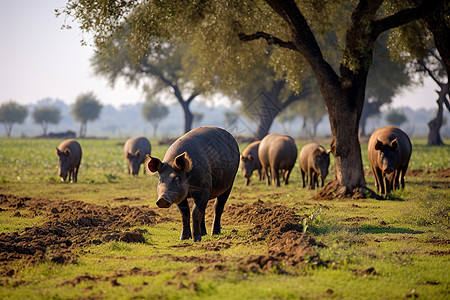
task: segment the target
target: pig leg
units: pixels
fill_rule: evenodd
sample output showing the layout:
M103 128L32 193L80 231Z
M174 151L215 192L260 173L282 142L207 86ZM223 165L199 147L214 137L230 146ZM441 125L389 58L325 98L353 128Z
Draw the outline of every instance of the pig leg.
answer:
M291 170L287 170L285 173L285 179L284 177L285 183L285 185L288 185L289 183L289 178L292 168Z
M271 185L270 180L269 170L269 166L264 166L263 169L264 172L266 177L266 182L267 186L270 186Z
M208 233L207 232L205 222L205 214L204 212L201 224L201 235L204 236Z
M212 235L220 234L221 232L221 225L220 220L221 222L221 216L223 212L224 208L232 189L232 187L231 187L221 195L217 197L215 204L215 216L211 234Z
M314 190L315 188L314 171L311 169L309 169L308 174L309 172L308 176L309 180L309 189L310 189Z
M408 165L407 165L401 169L400 182L400 183L402 190L405 186L405 182L404 178L408 167Z
M375 178L375 182L377 187L377 189L380 194L384 194L384 187L382 171L380 169L376 168L372 168L372 172L373 172Z
M192 237L191 233L190 224L190 213L189 204L187 198L181 202L177 205L182 216L182 231L181 235L180 240L184 240L188 239Z
M202 221L204 220L204 216L209 197L210 191L209 193L209 189L203 191L194 199L195 205L192 212L193 232L193 236L194 242L201 241L202 232L201 228L202 226Z
M271 170L273 185L279 187L280 185L280 180L279 176L280 178L279 170L276 170L275 167L272 167Z
M74 183L78 182L77 181L77 176L79 168L79 166L77 166L74 171Z
M69 183L72 179L73 182L75 182L74 177L74 169L72 166L71 169L70 167L68 171L69 177L68 181Z
M303 186L304 189L305 187L305 173L302 169L301 172L301 174Z

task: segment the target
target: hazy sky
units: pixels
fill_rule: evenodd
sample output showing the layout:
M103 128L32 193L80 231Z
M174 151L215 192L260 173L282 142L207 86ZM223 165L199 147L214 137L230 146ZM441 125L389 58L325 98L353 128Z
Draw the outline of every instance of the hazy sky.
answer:
M60 99L69 104L73 103L79 94L92 91L103 104L111 104L117 107L122 104L129 104L144 100L140 89L133 87L128 87L123 81L117 82L113 89L106 79L94 75L90 63L94 50L89 46L80 46L81 34L76 24L72 24L73 30L60 30L65 18L55 16L54 9L63 7L66 0L0 0L0 104L13 99L23 104L32 103L47 97ZM420 108L434 108L437 97L434 91L437 87L429 80L424 87L406 90L394 99L393 107L404 106L409 106L415 109Z

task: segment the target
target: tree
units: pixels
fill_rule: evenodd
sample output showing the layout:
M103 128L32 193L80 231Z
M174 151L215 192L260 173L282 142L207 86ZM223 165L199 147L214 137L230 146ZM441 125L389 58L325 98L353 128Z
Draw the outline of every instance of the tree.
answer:
M148 121L152 124L153 128L153 136L156 137L157 130L158 126L162 120L168 116L169 112L169 111L168 107L161 103L160 101L156 100L152 100L148 97L142 108L142 112L144 119Z
M26 118L28 114L27 108L14 101L10 101L5 103L0 106L0 121L4 124L7 137L10 137L11 135L12 128L15 123L22 124Z
M72 113L74 117L77 121L81 122L79 137L85 137L87 129L87 121L94 121L99 118L102 107L101 103L97 99L93 92L88 92L79 95L76 100L74 105L72 109Z
M336 179L325 187L325 194L332 195L365 194L370 191L366 188L358 132L364 101L368 73L372 63L374 46L381 33L423 18L435 18L435 12L442 10L447 16L449 10L443 0L404 1L360 0L354 3L347 1L319 1L312 6L309 1L293 1L289 0L241 1L187 1L180 5L179 1L148 2L120 1L99 1L94 4L87 0L68 2L65 12L79 20L84 29L92 32L97 46L104 49L105 41L122 18L126 18L133 28L130 40L136 41L136 48L146 47L155 36L176 36L190 42L198 55L196 80L201 80L205 84L212 83L217 79L214 75L227 68L220 80L231 80L236 73L245 69L254 62L253 58L267 53L267 47L262 41L276 47L270 58L275 70L299 91L305 69L310 68L318 84L328 112L332 136L331 150L335 158ZM329 50L319 46L332 29L341 42L332 50L341 49L339 65L334 68L327 59ZM79 5L86 1L88 5Z
M420 80L423 80L424 76L430 76L439 87L437 104L438 106L436 117L428 123L430 129L428 137L428 145L442 145L444 144L440 135L440 129L442 125L443 117L443 106L445 105L450 112L450 106L448 98L450 94L449 78L450 70L450 23L447 18L450 14L450 1L443 1L442 7L433 11L433 13L425 15L424 19L414 22L411 26L398 28L392 33L391 55L400 61L412 61L412 72L418 72L421 76Z
M444 105L450 113L450 105L448 97L449 97L449 83L445 65L436 48L432 47L427 50L426 55L412 64L411 71L421 73L420 81L426 76L430 76L440 89L436 91L438 95L438 98L436 102L438 106L437 112L435 118L428 123L429 128L428 141L427 145L432 146L439 146L444 144L440 134L440 130L443 124L443 119Z
M291 110L286 110L280 113L277 117L278 120L282 126L286 134L290 134L292 127L292 123L294 122L298 115L293 109L289 109Z
M404 123L408 121L407 117L404 113L397 110L390 110L386 117L386 120L390 125L399 127Z
M373 64L368 74L367 85L365 100L360 122L360 136L366 136L366 122L368 118L378 115L382 106L391 103L393 99L400 89L411 84L411 77L415 76L410 72L408 72L404 62L398 62L390 58L388 49L386 48L387 38L387 34L384 34L380 39L381 41L374 50Z
M43 130L43 136L47 135L48 124L58 124L62 118L60 109L55 106L43 106L41 107L36 107L33 112L33 117L34 121L36 124L40 124Z
M169 90L174 96L183 109L184 115L184 131L187 132L192 129L193 116L190 110L190 105L195 98L200 94L200 88L191 84L190 75L190 65L188 61L192 57L188 57L188 45L180 43L170 43L162 39L158 42L162 45L156 48L148 47L147 52L142 58L138 59L132 48L128 47L123 37L117 34L112 36L108 42L108 51L97 52L91 61L97 74L108 77L113 85L119 76L126 78L128 82L137 84L145 78L149 78L153 81L144 86L144 90L151 96L156 96ZM126 23L120 30L130 30Z

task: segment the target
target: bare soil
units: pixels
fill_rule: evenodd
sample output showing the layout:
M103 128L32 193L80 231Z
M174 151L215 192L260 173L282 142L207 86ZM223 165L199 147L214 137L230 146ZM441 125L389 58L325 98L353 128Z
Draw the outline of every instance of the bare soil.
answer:
M42 199L22 198L10 195L0 195L0 210L9 211L16 217L30 217L42 215L47 220L42 225L26 228L20 231L0 234L0 275L13 276L15 271L7 267L9 262L23 259L28 265L50 260L55 263L68 264L76 262L77 257L74 250L90 245L116 241L123 241L129 243L145 243L144 229L130 230L130 227L151 226L159 222L173 222L181 227L180 218L174 217L171 211L150 208L146 206L126 206L112 207L96 205L74 200L67 201ZM314 250L314 246L324 246L317 243L312 236L302 233L301 218L292 208L267 202L257 201L247 205L235 204L228 205L225 209L222 222L225 227L231 225L251 225L249 242L267 244L267 252L254 256L237 258L236 265L242 271L254 272L275 271L286 274L285 266L297 266L306 262L322 264ZM178 261L197 262L200 268L193 272L200 272L213 269L223 271L229 270L222 263L229 260L221 256L221 251L243 242L238 238L236 229L214 240L197 243L176 244L172 247L199 247L210 252L198 257L194 256L184 257L168 255L167 259ZM206 219L212 220L213 203L209 203ZM73 279L77 281L95 281L99 278L80 278ZM120 274L101 279L114 281ZM205 268L203 264L210 265Z

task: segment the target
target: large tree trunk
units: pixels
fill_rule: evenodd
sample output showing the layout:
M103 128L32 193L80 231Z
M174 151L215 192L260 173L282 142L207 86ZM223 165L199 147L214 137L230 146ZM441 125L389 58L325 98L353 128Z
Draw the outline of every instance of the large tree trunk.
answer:
M327 196L331 194L343 195L352 194L359 194L364 195L367 190L364 175L360 145L358 137L360 118L364 102L365 78L362 70L350 86L350 82L334 88L329 87L326 89L321 88L322 95L324 96L328 111L332 135L331 150L335 158L335 162L336 174L335 181L330 183L320 192L319 196Z
M185 123L184 124L184 132L186 133L192 129L193 119L193 115L189 107L189 103L185 102L183 102L182 107L183 107Z
M441 89L438 93L439 97L437 101L438 107L437 113L435 118L428 123L429 128L430 130L428 136L428 141L427 146L438 146L445 145L441 137L440 132L443 122L443 112L444 108L443 107L445 102L449 103L446 98L449 84L446 84L440 84Z

